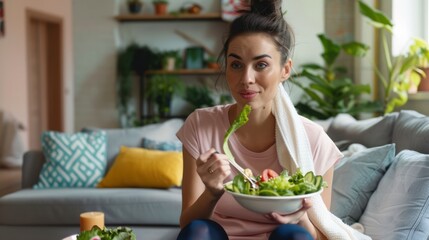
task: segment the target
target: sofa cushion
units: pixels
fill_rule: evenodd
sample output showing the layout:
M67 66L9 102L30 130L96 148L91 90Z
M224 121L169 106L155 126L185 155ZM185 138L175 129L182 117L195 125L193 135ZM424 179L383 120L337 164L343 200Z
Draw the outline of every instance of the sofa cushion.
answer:
M16 192L0 198L0 225L79 225L79 217L80 213L90 211L100 211L105 213L105 225L119 225L121 226L134 224L139 225L147 224L160 225L178 225L181 209L181 190L176 188L168 189L132 189L128 188L120 189L78 189L43 189L37 190L31 189L27 189Z
M374 239L428 239L429 235L429 155L425 155L414 151L404 150L397 155L393 163L388 170L370 199L367 207L359 222L364 225L366 234L370 235Z
M396 143L397 153L405 149L417 151L421 153L429 154L429 117L421 114L415 111L409 110L403 110L399 112L399 116L394 127L393 134L393 142Z
M399 113L392 113L382 117L378 117L362 120L357 120L349 114L338 114L333 120L327 131L327 133L334 142L345 141L352 143L359 143L369 148L372 147L381 146L387 144L392 143L392 134L395 121Z
M333 182L332 200L331 209L332 213L341 219L346 223L350 225L359 221L359 219L364 211L371 196L380 181L393 160L395 155L395 147L392 143L383 146L365 149L343 158L335 167Z
M102 131L90 133L78 133L72 134L49 131L45 131L42 135L41 139L43 152L46 157L46 161L41 170L38 183L33 186L37 189L44 188L84 187L95 187L104 175L106 167L106 133Z
M135 187L158 188L167 188L181 185L183 170L183 160L181 152L171 151L162 151L139 148L130 148L122 146L119 154L109 171L97 187L109 187L113 188L124 187Z
M165 151L182 151L182 143L178 140L156 140L148 138L144 137L146 138L143 138L143 142L142 147L148 149L158 150Z
M84 128L83 132L92 131L104 130L107 134L107 168L109 169L116 157L119 152L121 146L134 147L141 147L143 143L143 138L145 137L156 140L160 141L173 140L178 140L175 134L183 124L183 119L171 119L162 123L152 124L141 127L119 129L93 128Z

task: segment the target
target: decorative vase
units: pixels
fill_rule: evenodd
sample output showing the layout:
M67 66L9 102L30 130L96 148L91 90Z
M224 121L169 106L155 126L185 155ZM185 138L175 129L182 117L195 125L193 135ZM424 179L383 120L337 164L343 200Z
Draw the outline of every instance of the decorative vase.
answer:
M189 69L202 69L204 64L204 49L201 47L189 47L185 49L186 64L186 68Z
M167 59L166 57L166 62L164 66L164 69L168 71L173 71L175 69L176 59L173 57L168 57Z
M136 14L140 13L140 12L142 8L143 4L144 3L136 1L138 2L129 2L128 5L128 9L131 14Z

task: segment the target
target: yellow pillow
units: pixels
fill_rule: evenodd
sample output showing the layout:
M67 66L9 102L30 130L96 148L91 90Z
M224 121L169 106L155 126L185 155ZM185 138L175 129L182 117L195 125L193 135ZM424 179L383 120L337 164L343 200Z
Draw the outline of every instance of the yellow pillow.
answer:
M113 188L126 187L160 188L168 188L174 186L180 186L181 184L183 172L183 158L181 152L152 150L141 148L131 148L122 146L119 153L110 169L106 175L98 185L97 187Z

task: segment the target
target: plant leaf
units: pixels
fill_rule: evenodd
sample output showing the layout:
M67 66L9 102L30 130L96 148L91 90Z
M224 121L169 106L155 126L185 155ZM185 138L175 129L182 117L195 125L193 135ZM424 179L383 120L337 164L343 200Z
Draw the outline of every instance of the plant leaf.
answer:
M357 42L350 42L345 44L344 44L341 46L344 51L348 54L352 56L360 57L364 57L368 51L369 50L369 46L365 44Z
M390 32L392 32L392 29L393 25L389 18L386 17L382 12L377 10L370 7L362 1L360 0L359 5L360 13L370 19L373 26L377 28L383 28L389 31Z

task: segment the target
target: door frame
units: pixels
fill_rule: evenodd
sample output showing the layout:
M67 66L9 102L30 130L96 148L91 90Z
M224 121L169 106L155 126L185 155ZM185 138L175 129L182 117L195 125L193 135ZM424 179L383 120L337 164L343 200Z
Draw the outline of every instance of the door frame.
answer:
M62 17L46 13L32 9L26 9L27 51L27 77L28 85L27 94L28 98L29 126L29 145L31 149L40 148L40 135L44 130L64 131L64 114L65 104L64 87L64 73L63 64L64 60L63 47L64 49L63 37L64 29ZM40 119L33 119L31 111L33 109L31 104L39 104L40 115ZM37 103L31 102L34 100L30 97L31 91L40 91L40 99ZM32 85L40 83L40 88L36 89L30 89ZM39 37L38 46L34 45L35 37ZM31 76L36 72L39 76ZM32 84L31 81L38 81ZM33 31L37 31L36 35ZM32 121L36 121L33 125Z

